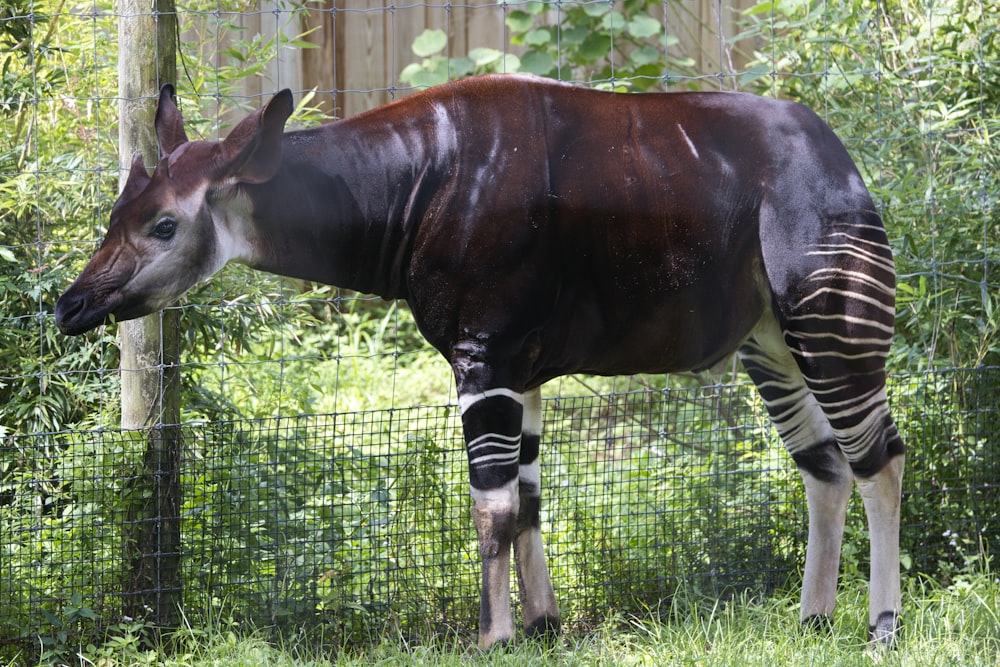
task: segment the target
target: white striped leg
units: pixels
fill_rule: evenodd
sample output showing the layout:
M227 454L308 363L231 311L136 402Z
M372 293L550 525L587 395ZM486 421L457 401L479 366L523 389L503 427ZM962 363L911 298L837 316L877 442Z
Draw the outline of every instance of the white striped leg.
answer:
M521 455L519 470L519 511L515 531L514 549L522 606L522 619L526 634L532 636L559 632L559 613L545 558L540 523L540 469L539 450L542 427L541 391L535 388L525 395Z
M460 393L459 400L468 455L474 522L479 542L479 551L482 562L482 587L479 626L479 646L484 649L509 641L513 637L514 631L510 600L510 558L519 506L518 483L523 405L523 395L503 387L481 391Z

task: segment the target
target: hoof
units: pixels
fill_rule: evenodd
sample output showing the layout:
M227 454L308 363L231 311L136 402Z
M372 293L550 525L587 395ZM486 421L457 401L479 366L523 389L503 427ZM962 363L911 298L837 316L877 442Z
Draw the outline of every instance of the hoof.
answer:
M869 627L869 642L890 648L894 648L899 639L902 628L902 619L895 612L887 611L880 614L875 624Z
M513 639L509 637L503 638L496 638L480 637L478 643L478 647L481 652L485 654L494 653L505 653L513 644Z
M833 622L830 616L822 614L814 614L802 620L802 626L810 631L822 634L833 634Z
M561 628L559 617L544 615L524 626L524 633L526 638L550 642L558 638Z

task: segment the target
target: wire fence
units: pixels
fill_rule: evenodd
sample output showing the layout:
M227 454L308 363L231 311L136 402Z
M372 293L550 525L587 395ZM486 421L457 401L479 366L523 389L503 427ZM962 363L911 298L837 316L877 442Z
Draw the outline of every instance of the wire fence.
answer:
M478 607L478 550L471 522L461 430L455 405L274 418L182 427L180 478L183 494L176 517L133 513L150 496L140 434L111 430L23 436L5 441L5 459L21 461L8 474L0 508L5 559L2 594L5 642L30 642L35 634L81 631L135 617L166 624L175 623L178 605L194 625L229 616L281 631L309 629L330 642L366 641L390 628L414 639L438 632L471 632ZM613 614L665 613L677 589L722 597L749 590L762 595L797 578L804 556L805 502L796 474L776 441L752 385L728 384L696 388L635 391L608 396L563 396L545 401L544 526L553 579L568 623L579 629ZM909 446L902 538L903 563L908 573L947 576L968 566L997 535L1000 480L995 390L1000 368L920 374L894 378L891 401ZM161 523L180 520L180 542L170 549L133 550L127 546L138 522ZM867 537L859 498L851 506L845 549L849 580L861 580ZM170 472L152 470L153 482Z
M311 627L325 641L362 640L391 627L410 635L470 630L478 602L478 559L470 515L465 461L450 372L421 340L404 305L231 268L176 306L182 320L182 420L153 429L177 446L170 461L152 455L146 433L119 430L119 345L112 327L72 340L57 333L52 316L55 301L93 252L106 226L118 179L116 53L119 12L111 1L12 0L0 8L0 121L0 479L0 657L133 619L156 625L226 616L283 630ZM462 3L248 2L179 2L179 90L191 137L213 139L279 87L292 86L302 104L292 122L302 125L363 110L411 92L413 82L511 66L542 67L548 54L558 75L589 85L642 89L737 89L803 100L828 119L858 162L887 224L898 266L898 333L890 360L892 405L908 450L903 545L905 570L945 578L974 564L997 538L1000 381L999 185L1000 31L995 10L982 0L903 0L894 4L668 0L661 2ZM545 405L543 526L558 598L569 623L584 627L608 614L666 609L679 586L720 596L748 589L762 594L796 580L804 555L805 512L800 483L752 389L733 374L718 372L695 378L572 379L551 383ZM860 503L853 503L843 562L849 576L865 567L867 543Z

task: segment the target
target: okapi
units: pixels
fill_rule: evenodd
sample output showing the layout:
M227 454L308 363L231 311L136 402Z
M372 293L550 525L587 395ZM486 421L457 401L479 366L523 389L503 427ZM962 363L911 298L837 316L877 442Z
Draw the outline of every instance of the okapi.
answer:
M188 140L169 84L160 93L155 125L161 156L151 176L138 155L113 210L105 239L82 273L56 303L55 318L62 333L79 335L109 321L134 318L158 311L232 260L265 271L408 301L421 333L449 361L457 383L482 571L479 642L484 648L513 638L509 560L514 549L526 635L559 631L559 612L543 553L540 520L541 385L559 375L658 373L703 369L738 351L803 479L808 503L808 540L800 611L802 622L823 626L833 614L847 501L858 483L871 535L870 640L892 645L900 623L899 514L905 449L887 408L884 368L894 326L894 266L886 234L861 176L840 141L820 118L803 105L737 93L614 94L523 76L484 76L438 86L362 114L310 129L284 132L294 101L286 89L242 121L220 142Z

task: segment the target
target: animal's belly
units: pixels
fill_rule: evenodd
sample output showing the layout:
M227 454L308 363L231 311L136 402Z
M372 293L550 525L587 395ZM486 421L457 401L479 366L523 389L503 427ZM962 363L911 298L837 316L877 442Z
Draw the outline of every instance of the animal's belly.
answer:
M564 318L542 331L542 349L537 361L534 385L564 374L583 373L606 375L676 372L707 369L737 349L760 319L767 302L764 294L752 280L742 285L732 285L722 291L716 286L706 290L693 289L680 294L622 301L612 304L591 300L570 305Z

